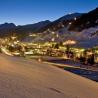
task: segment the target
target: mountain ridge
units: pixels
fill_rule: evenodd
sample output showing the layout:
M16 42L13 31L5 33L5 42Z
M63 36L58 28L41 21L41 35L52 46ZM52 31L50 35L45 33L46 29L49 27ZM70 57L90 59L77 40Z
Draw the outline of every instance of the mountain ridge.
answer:
M57 32L63 32L65 34L69 32L69 33L72 32L79 32L83 30L88 29L88 28L98 26L98 17L97 12L98 14L98 8L95 9L87 13L74 13L65 15L55 20L56 21L51 21L47 20L32 24L22 25L16 26L16 25L12 23L8 23L2 24L0 26L0 37L10 36L14 34L15 34L21 38L25 38L26 37L30 34L34 33L38 33L45 34L43 33L48 31L47 30L53 31L55 32L59 31Z

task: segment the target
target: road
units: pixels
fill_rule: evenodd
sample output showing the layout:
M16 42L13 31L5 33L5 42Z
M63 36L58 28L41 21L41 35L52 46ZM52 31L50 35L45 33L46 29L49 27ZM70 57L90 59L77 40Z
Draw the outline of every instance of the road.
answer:
M94 82L90 80L79 76L63 70L45 63L34 61L36 60L27 60L23 58L17 57L13 57L7 56L3 54L0 54L0 98L98 98L98 83Z

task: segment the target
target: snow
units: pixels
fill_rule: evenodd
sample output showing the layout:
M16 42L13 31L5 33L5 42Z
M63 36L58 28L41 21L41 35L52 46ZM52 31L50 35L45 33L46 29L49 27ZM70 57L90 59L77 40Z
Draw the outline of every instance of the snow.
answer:
M46 31L38 36L32 39L32 42L43 42L52 41L52 39L56 42L62 42L60 41L65 42L67 40L73 40L77 41L76 47L77 46L83 48L91 48L98 45L97 41L98 39L98 26L89 28L88 29L84 29L84 30L80 32L72 31L68 31L69 26L68 26L66 27L65 27L61 29L59 29L59 30L52 33L52 31Z
M38 62L34 60L25 59L17 57L11 57L1 54L0 57L0 98L98 98L98 83L92 81L79 76L63 70L55 67L50 64L42 63L43 62Z

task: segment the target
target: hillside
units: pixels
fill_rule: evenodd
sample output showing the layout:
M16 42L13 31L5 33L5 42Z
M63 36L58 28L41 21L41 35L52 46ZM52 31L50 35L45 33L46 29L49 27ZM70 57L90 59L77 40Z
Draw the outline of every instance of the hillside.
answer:
M70 24L68 23L74 20L74 18L78 18L83 14L79 13L71 13L73 14L68 14L52 22L46 26L40 29L40 32L46 31L48 29L55 31L59 30L60 29L68 26Z
M72 30L77 31L83 31L81 30L86 29L92 27L98 26L98 8L97 8L93 10L80 16L76 21L73 21L69 29L70 30L71 30L74 31Z
M16 25L12 23L8 23L2 24L0 26L0 37L11 36L9 35L17 34L15 35L22 37L20 38L24 37L22 38L26 37L29 33L34 33L39 31L39 28L40 30L43 26L44 27L50 23L52 23L48 20L44 21L42 21L37 23L24 25L20 26L16 26Z

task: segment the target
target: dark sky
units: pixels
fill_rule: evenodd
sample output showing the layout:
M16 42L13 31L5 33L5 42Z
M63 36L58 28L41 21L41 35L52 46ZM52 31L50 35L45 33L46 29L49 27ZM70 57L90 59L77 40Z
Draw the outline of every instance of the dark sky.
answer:
M0 23L8 22L12 22L16 24L16 25L20 25L25 24L33 23L44 20L52 20L52 21L60 17L65 15L66 14L76 12L82 12L80 13L91 11L89 10L95 9L98 5L98 0L0 0Z

